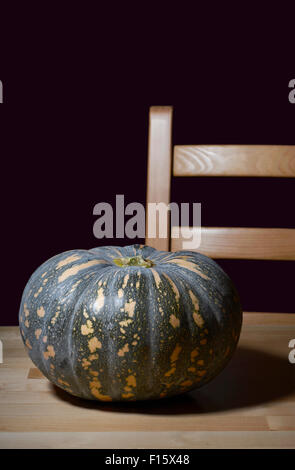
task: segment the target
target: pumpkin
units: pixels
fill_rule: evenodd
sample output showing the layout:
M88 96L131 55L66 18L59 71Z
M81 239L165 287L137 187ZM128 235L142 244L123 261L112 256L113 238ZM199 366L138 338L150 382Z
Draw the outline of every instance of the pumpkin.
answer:
M163 252L141 244L122 247L109 246L86 250L71 250L53 257L40 266L31 276L22 296L19 317L21 335L30 357L39 370L55 385L78 397L108 401L125 401L154 399L176 395L202 386L210 381L223 369L234 353L241 330L242 314L237 292L230 279L215 261L201 254L189 251Z

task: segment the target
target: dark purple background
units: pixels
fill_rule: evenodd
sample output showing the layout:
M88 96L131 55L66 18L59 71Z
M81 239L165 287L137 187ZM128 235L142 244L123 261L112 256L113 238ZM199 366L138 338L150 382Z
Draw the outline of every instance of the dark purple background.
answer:
M2 218L2 247L3 273L0 321L1 325L17 324L18 309L23 289L31 273L49 257L65 250L111 244L131 244L130 240L97 240L93 235L93 225L96 217L92 215L94 204L105 201L115 205L115 194L125 194L125 204L136 201L145 204L146 187L148 113L149 105L174 104L173 144L295 144L294 126L295 106L288 102L288 83L295 73L279 66L268 68L261 63L260 68L237 58L230 69L223 59L182 58L190 60L190 69L181 68L175 57L156 62L148 55L139 64L136 59L129 63L119 43L115 55L98 47L94 56L94 49L64 48L53 56L46 47L33 61L31 50L22 51L19 43L19 53L6 61L0 77L3 81L5 103L0 107ZM294 212L295 183L291 179L251 178L174 178L172 184L172 200L178 202L202 202L202 225L221 226L295 227ZM294 312L294 262L260 261L220 261L221 265L233 279L240 293L244 310Z

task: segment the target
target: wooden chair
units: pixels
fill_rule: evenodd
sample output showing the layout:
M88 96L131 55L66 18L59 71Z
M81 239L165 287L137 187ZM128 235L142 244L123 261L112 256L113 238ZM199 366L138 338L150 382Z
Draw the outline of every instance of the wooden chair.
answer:
M81 400L67 396L66 392L55 390L36 368L32 368L32 363L25 352L17 327L0 327L0 336L6 349L5 363L0 370L0 448L110 448L128 448L132 445L136 448L160 449L221 448L294 448L295 418L295 388L292 373L295 365L288 362L288 345L291 338L295 338L295 314L244 312L243 326L238 351L223 373L204 388L190 394L167 400L151 401L146 406L141 402L122 407L118 404L84 405ZM175 146L172 153L171 139L172 107L152 107L150 111L150 122L147 202L170 202L171 169L173 156L174 176L197 175L268 176L295 176L295 147L259 146ZM295 259L295 230L283 229L226 228L202 228L202 243L198 250L212 257L267 259ZM163 250L180 248L181 239L173 239L170 248L171 230L167 238L146 239L147 244ZM168 216L166 222L169 229Z
M155 106L150 109L148 157L147 203L155 203L163 202L168 205L170 201L171 169L173 160L173 176L177 177L194 176L235 176L280 177L295 177L295 146L251 145L244 146L230 145L180 145L172 146L172 118L173 108L169 106ZM295 229L275 228L231 228L201 227L201 246L195 250L213 258L222 258L278 260L295 260ZM147 204L146 243L160 250L166 250L177 251L182 249L182 243L186 238L182 236L178 238L172 238L178 227L170 228L169 214L166 219L168 238L148 238L149 223L148 218L149 210Z

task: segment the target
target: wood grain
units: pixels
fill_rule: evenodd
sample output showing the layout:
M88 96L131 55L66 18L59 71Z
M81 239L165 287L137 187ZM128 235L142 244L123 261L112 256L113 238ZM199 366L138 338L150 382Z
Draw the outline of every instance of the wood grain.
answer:
M169 234L169 220L168 213L165 217L165 223L167 234L167 238L159 238L158 233L159 224L156 220L155 223L156 236L150 236L154 223L148 219L150 211L148 203L163 203L168 205L170 201L171 167L172 143L171 145L172 125L172 118L173 108L170 106L154 106L150 108L149 125L148 158L147 185L146 237L146 244L160 250L169 251L170 232Z
M227 228L215 227L201 227L201 246L189 250L199 252L213 258L238 259L254 259L277 260L295 260L295 229L263 228L239 228L231 227ZM189 234L198 229L191 227L182 227L179 238L173 238L178 232L178 227L172 227L171 233L172 239L171 247L172 251L183 250L183 241L188 241Z
M34 367L23 348L17 327L0 327L0 337L4 346L4 363L0 365L0 448L77 448L132 448L136 447L153 448L226 448L231 447L254 448L295 448L295 366L288 362L289 340L295 337L295 314L244 313L244 320L239 346L232 360L223 372L203 389L170 399L153 402L121 404L117 403L99 403L78 399L54 387L44 378L29 378L29 373Z
M30 368L28 375L28 379L40 379L44 378L44 376L39 369L38 369L34 367Z
M159 432L127 432L122 432L42 432L43 433L32 432L24 433L20 432L10 433L2 433L0 444L0 449L78 449L159 449L279 449L294 449L295 435L295 431L271 431L201 431L179 432L175 431Z
M295 146L260 145L256 146L252 145L200 145L192 146L185 145L174 147L174 165L173 172L174 176L236 176L295 177Z

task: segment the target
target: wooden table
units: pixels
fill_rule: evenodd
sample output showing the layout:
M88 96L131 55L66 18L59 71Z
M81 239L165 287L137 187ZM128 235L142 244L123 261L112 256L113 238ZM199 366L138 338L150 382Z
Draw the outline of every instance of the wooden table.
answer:
M289 341L295 337L295 314L244 313L244 322L238 349L227 368L213 381L201 390L170 399L153 402L117 404L90 402L77 399L54 387L43 377L28 358L16 327L0 327L0 338L3 344L3 364L0 364L0 448L107 448L111 449L126 448L295 448L295 365L289 362Z

